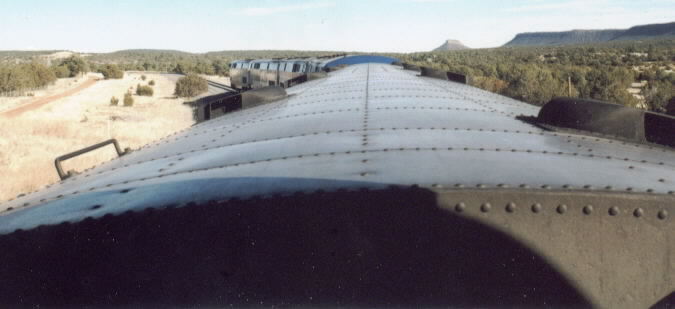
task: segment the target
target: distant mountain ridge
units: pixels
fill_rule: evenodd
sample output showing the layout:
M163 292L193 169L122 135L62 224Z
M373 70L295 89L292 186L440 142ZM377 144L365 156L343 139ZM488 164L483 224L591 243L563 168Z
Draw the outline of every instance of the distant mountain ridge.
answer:
M470 49L470 48L461 43L459 40L456 40L448 39L440 46L432 50L433 51L442 51L459 50Z
M560 45L607 42L612 41L635 40L672 37L675 38L675 22L670 23L641 25L635 26L628 29L579 30L575 30L558 32L535 32L519 33L510 41L503 46L513 46L536 45L540 46L547 45Z

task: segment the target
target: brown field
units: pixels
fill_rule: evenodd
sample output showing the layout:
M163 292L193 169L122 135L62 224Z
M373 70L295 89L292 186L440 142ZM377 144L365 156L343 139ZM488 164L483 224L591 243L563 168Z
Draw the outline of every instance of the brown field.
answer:
M77 81L60 81L32 98L13 98L5 100L5 108L0 106L0 173L4 179L0 188L0 203L15 197L21 193L32 192L59 180L53 164L54 157L115 137L123 148L129 147L134 149L185 128L193 124L190 108L183 105L183 99L173 98L174 82L161 75L146 73L147 79L144 83L140 78L141 73L126 73L124 79L116 80L103 80L62 98L56 97L52 100L13 116L9 115L8 110L63 93L81 85L88 78L81 78ZM64 169L80 171L116 157L113 147L107 147L65 162ZM137 83L146 84L151 80L155 80L154 97L141 97L134 95L134 107L122 107L123 94L132 87L134 92ZM109 106L112 95L120 99L119 106Z

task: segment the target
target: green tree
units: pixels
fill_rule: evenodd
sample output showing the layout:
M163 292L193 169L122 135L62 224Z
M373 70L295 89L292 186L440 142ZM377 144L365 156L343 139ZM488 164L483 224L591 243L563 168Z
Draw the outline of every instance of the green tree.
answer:
M206 92L208 89L208 84L206 80L202 78L195 74L189 74L186 76L181 78L177 81L174 94L180 97L193 97L202 93Z
M114 64L108 64L98 69L98 71L103 74L104 78L105 79L122 79L124 76L124 71L120 70L118 66Z
M67 66L63 65L58 65L60 66L52 66L51 68L57 78L67 78L71 76L70 70L69 70Z
M675 92L673 88L673 84L669 82L665 81L653 81L648 83L648 86L643 91L645 98L645 102L650 110L658 112L666 112L666 107L671 99L675 96Z
M136 94L140 96L152 96L154 92L152 87L138 84L136 90Z
M80 74L83 74L89 71L89 67L87 63L80 57L76 56L72 56L65 59L61 62L60 66L66 66L70 73L69 77L74 77Z
M110 101L110 105L113 106L117 106L119 102L119 99L114 96L113 96Z

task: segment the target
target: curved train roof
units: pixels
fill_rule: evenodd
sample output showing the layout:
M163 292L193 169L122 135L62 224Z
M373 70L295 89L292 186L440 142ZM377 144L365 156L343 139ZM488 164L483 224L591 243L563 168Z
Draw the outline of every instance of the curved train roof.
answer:
M13 210L0 216L0 234L47 224L81 219L84 215L95 216L175 203L300 191L349 187L384 187L391 184L460 188L525 188L529 190L580 189L596 191L648 193L655 195L672 195L675 190L675 150L620 142L607 139L548 131L516 119L517 115L537 116L538 107L461 84L418 76L394 66L378 64L354 65L331 74L328 78L309 82L289 89L290 96L278 102L234 113L197 125L125 156L54 185L44 190L12 200L2 206ZM94 211L85 211L93 204L115 205ZM157 196L157 189L165 193ZM211 184L219 189L210 190Z
M671 148L548 130L515 118L538 115L540 108L459 83L425 77L387 64L359 64L329 73L327 77L288 88L284 99L206 121L61 182L3 204L0 217L0 247L5 249L0 256L0 283L19 289L18 295L44 295L33 286L55 286L54 299L64 299L59 293L84 291L84 298L93 295L88 282L96 278L98 293L108 293L113 280L126 295L146 295L146 281L157 299L190 294L231 303L248 303L262 293L273 303L288 296L286 287L293 286L302 297L290 303L306 304L306 290L328 298L328 304L349 302L357 291L378 289L386 298L410 295L409 304L424 303L437 306L435 295L462 295L480 301L487 284L494 305L533 299L540 305L551 305L552 294L569 301L537 263L539 254L596 305L604 307L649 307L675 289L673 238L675 234L675 151ZM405 197L396 189L400 186L414 186L424 194ZM64 292L58 289L77 274L76 286ZM345 245L332 239L355 240ZM30 275L35 281L15 281ZM0 300L15 295L1 292ZM345 202L339 193L354 197ZM527 281L534 273L539 281ZM362 288L363 277L370 285Z
M324 64L325 67L334 67L344 65L352 65L359 64L372 63L391 64L396 62L400 62L400 60L395 58L383 56L375 55L346 55L348 56L334 58L327 61Z

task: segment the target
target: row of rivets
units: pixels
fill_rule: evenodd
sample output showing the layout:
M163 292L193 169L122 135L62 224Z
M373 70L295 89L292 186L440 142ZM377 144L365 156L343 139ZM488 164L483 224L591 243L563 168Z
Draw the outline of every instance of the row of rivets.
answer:
M505 211L509 213L514 213L517 208L516 203L510 202L504 206ZM593 213L594 209L593 205L584 205L581 212L585 215L590 215ZM555 209L558 214L565 214L568 210L568 206L565 204L559 204ZM484 203L480 205L480 212L487 213L491 211L492 207L491 203ZM657 212L657 218L664 221L668 216L668 210L662 209ZM542 205L539 203L535 203L531 205L530 210L534 213L540 213L542 210ZM464 202L458 202L454 208L456 212L463 212L467 207ZM608 209L608 214L611 216L617 216L620 212L618 207L613 206ZM632 213L634 217L639 218L644 215L644 210L641 208L636 208Z

